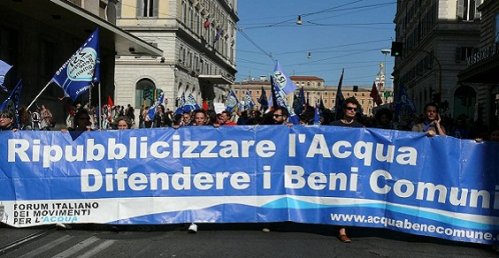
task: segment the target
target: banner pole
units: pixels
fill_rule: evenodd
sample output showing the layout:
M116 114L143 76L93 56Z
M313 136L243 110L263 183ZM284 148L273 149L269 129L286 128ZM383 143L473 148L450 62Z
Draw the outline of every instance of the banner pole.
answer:
M44 87L40 92L34 99L27 107L26 109L29 110L29 109L35 102L46 89L52 82L52 80L50 80Z

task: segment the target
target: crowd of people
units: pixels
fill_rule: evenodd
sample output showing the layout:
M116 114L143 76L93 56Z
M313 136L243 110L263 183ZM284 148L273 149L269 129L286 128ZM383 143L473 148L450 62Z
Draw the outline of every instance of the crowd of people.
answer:
M104 105L101 110L102 114L100 118L101 125L99 128L99 110L93 106L77 104L75 106L67 105L66 110L67 116L64 124L59 127L73 130L77 128L77 112L84 112L83 116L90 118L86 129L120 129L169 127L178 128L182 126L200 125L223 126L289 124L288 120L290 115L287 109L282 107L272 108L267 112L262 112L256 109L233 112L224 111L218 114L213 110L196 110L188 112L174 112L159 104L154 111L150 113L150 107L146 106L142 107L139 113L138 121L136 121L134 108L129 104L125 106L112 106ZM373 128L390 129L421 132L426 132L430 135L446 135L461 139L472 139L497 141L499 137L499 127L495 125L488 127L478 119L474 121L465 116L461 115L454 119L446 115L441 115L436 104L430 103L425 106L422 114L412 117L409 122L399 123L395 121L393 111L385 108L377 110L374 116L370 117L361 114L359 102L353 96L345 101L344 106L345 115L354 115L356 120L352 124L343 117L337 115L328 109L321 110L319 121L315 121L315 108L306 105L298 116L301 124L306 125L318 124L325 125L359 127L363 126ZM2 120L0 124L0 130L9 130L13 129L26 130L53 130L56 126L56 120L50 110L44 104L28 109L21 107L18 112L18 119L12 112L2 111ZM347 103L355 103L358 107L354 110L348 110Z

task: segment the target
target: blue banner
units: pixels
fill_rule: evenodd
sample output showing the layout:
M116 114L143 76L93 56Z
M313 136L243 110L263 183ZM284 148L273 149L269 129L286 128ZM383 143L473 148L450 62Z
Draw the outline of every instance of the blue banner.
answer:
M69 96L74 102L82 94L88 91L93 83L97 83L100 81L99 48L99 30L98 27L72 57L57 71L52 80L64 90L65 96Z
M479 143L444 136L428 137L421 133L361 128L284 126L239 126L235 127L192 127L85 132L74 141L67 132L0 131L0 191L1 221L16 228L56 223L156 224L197 222L216 223L293 221L299 223L310 223L383 228L453 240L498 245L499 223L499 144L488 142Z

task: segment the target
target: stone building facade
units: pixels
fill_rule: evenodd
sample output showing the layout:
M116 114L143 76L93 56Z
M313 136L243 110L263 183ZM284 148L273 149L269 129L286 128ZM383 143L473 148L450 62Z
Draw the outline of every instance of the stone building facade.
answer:
M426 103L433 102L439 102L444 113L455 117L462 115L473 117L477 93L477 87L464 85L458 82L458 73L466 68L466 60L470 55L479 42L480 26L480 14L478 7L483 0L398 0L395 20L396 26L396 41L403 44L402 55L395 58L394 77L395 92L400 87L404 86L415 104L417 112L421 112Z
M305 96L309 101L310 105L313 105L322 99L324 106L328 109L334 110L337 91L337 86L326 86L324 79L314 76L290 76L290 78L298 87L295 93L297 96L302 86L304 89ZM238 82L232 85L232 87L239 101L246 95L248 91L258 108L260 106L257 101L264 89L267 97L271 96L270 85L270 81L264 77L257 80ZM371 89L361 88L357 86L353 86L343 85L342 90L343 98L354 97L358 100L362 107L363 114L369 116L373 115L375 105L372 98L370 97ZM391 89L386 89L381 94L384 104L388 107L393 101L393 95Z
M156 98L160 92L164 93L167 100L166 107L172 109L176 106L176 100L183 95L192 94L199 103L206 99L209 103L222 102L227 90L234 80L236 71L236 58L235 54L236 40L236 25L238 21L236 0L123 0L117 4L117 25L141 39L163 50L163 56L157 57L144 56L138 57L116 56L115 103L119 105L131 104L137 109L144 105L149 106Z

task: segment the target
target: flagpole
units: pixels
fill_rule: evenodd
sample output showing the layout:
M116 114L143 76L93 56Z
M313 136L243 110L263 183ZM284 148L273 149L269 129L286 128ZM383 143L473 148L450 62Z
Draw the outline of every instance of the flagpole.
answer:
M94 86L92 81L92 87L90 87L89 90L89 97L88 99L89 107L92 103L92 88Z
M101 85L99 81L98 86L98 96L99 94L98 101L98 105L99 105L97 110L99 111L98 120L98 128L99 130L102 129L101 120L102 111L101 109L102 105L101 101L102 103L101 96Z
M52 80L50 80L44 87L40 92L34 99L27 107L26 109L29 110L30 108L40 96L52 82Z

